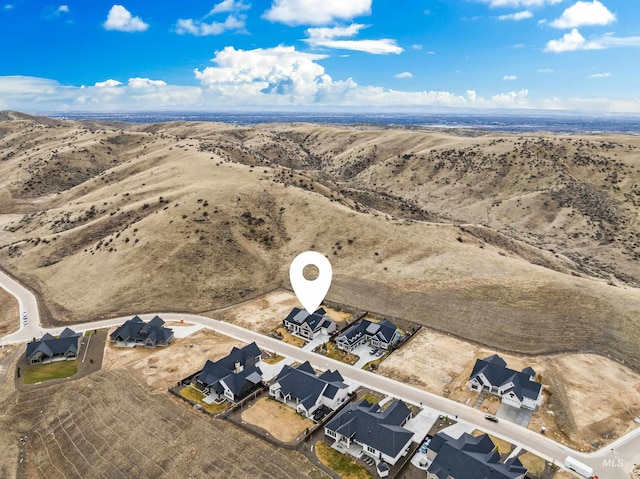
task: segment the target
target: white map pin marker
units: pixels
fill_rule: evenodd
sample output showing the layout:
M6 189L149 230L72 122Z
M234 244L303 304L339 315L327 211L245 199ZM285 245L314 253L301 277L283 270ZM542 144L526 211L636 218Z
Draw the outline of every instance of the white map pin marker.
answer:
M311 314L316 311L324 299L330 287L332 278L332 268L330 262L323 254L313 251L307 251L298 255L291 264L290 269L290 281L293 289L298 299L308 313ZM303 270L308 265L315 265L319 272L318 277L314 280L308 280L304 277Z

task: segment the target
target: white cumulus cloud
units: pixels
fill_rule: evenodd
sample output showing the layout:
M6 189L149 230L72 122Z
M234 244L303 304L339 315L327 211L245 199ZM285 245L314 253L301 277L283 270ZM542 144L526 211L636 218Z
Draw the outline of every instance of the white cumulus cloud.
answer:
M283 23L289 25L326 25L336 21L347 21L359 16L370 15L372 0L273 0L271 7L264 13L263 17L269 21Z
M558 53L562 52L580 50L592 50L605 48L597 42L590 41L588 42L579 32L575 27L568 33L564 34L562 38L558 40L551 40L546 44L545 51Z
M346 27L329 27L311 28L307 29L306 33L308 37L305 41L312 46L365 52L373 54L398 54L404 51L393 39L373 39L350 40L340 39L340 37L345 37L349 38L358 34L361 29L366 28L366 25L354 23Z
M176 24L176 32L179 34L190 34L200 36L219 35L227 31L235 30L240 31L244 30L245 26L245 19L244 15L237 16L229 15L224 22L215 22L215 21L208 23L198 20L188 19L179 19Z
M515 21L519 21L533 17L533 13L532 12L528 10L524 10L524 11L517 12L512 14L506 14L498 16L497 19L503 21L508 20Z
M490 7L495 8L503 7L516 8L522 8L541 7L547 5L553 5L561 2L563 0L478 0L483 3L487 3Z
M69 9L68 5L61 5L56 9L56 13L59 14L65 13L69 13L70 9Z
M223 1L215 5L210 11L208 15L214 15L220 13L237 12L247 10L250 8L251 4L246 4L241 1L231 0L223 0Z
M107 88L116 87L123 84L121 82L113 79L109 79L101 82L96 82L94 85L95 88Z
M399 73L393 76L396 78L401 79L413 78L413 74L407 71Z
M608 78L612 75L611 74L610 72L606 72L602 73L598 73L590 75L589 78Z
M504 75L503 78L504 81L512 81L517 79L518 77L515 75Z
M140 17L134 17L123 5L113 5L108 14L107 19L103 24L104 28L107 30L113 30L127 32L139 32L148 30L149 25L143 21Z
M615 21L616 17L607 7L597 0L590 1L579 1L570 7L566 9L560 17L550 23L551 26L562 29L593 25L606 25Z

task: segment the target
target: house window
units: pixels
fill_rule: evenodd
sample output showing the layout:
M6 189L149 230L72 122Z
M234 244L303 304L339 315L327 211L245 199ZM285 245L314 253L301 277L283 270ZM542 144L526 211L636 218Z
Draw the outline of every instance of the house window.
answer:
M331 430L326 429L326 435L333 438L336 438L336 432Z
M370 446L367 445L366 448L367 451L373 454L377 453L376 452L376 450Z

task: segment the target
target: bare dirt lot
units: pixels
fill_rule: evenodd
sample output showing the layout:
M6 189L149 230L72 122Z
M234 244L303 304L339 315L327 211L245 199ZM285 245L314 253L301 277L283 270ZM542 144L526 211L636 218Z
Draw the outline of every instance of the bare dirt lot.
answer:
M543 424L547 429L547 434L559 441L569 441L577 447L585 449L599 447L634 428L633 418L640 414L640 375L620 364L600 356L587 354L572 354L544 356L538 358L515 356L498 352L512 369L521 370L527 366L532 366L538 374L537 379L543 383L544 403L540 410L533 417L529 427L539 431ZM424 328L401 348L390 355L379 367L379 373L408 383L466 404L473 405L478 395L468 390L466 383L476 359L488 356L496 351L474 345L449 336L433 332ZM487 397L480 408L486 412L495 413L499 404L495 398Z
M169 346L152 349L141 347L132 348L115 346L108 341L104 352L103 369L110 370L129 369L133 374L153 391L164 391L179 380L196 372L202 368L207 359L216 360L228 354L233 346L242 347L244 343L206 329L203 329L183 339L175 339Z
M2 336L18 329L20 317L19 309L17 300L4 289L0 288L0 336Z
M247 478L320 478L326 476L299 453L275 447L225 421L209 418L165 392L154 394L129 371L120 369L100 372L67 385L56 385L29 393L15 392L2 400L0 447L6 460L0 471L3 478L65 478L69 479L104 478L218 478L222 477ZM22 447L19 437L27 434L26 444ZM23 457L25 462L18 464L18 456Z
M283 442L289 442L294 440L298 435L314 425L313 421L300 415L291 407L282 403L267 397L263 397L242 412L241 416L244 421L258 426L264 429L275 438Z
M286 290L277 290L259 297L225 309L207 313L215 317L263 334L268 334L281 326L284 319L294 307L302 307L294 293ZM347 312L337 310L323 305L327 315L337 322L341 322L350 319L352 315Z
M300 307L299 302L294 294L288 291L283 290L279 290L240 304L215 313L218 318L257 332L264 334L268 334L276 328L282 325L282 321L291 311L295 307Z

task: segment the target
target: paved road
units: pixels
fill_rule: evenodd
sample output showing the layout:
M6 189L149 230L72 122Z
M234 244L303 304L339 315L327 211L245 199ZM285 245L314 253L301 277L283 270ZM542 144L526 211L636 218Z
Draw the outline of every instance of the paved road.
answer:
M10 343L27 341L35 337L39 337L41 332L40 327L40 319L37 301L35 296L30 291L0 270L0 286L15 297L17 298L19 305L19 317L15 319L19 330L2 338L5 344ZM28 326L23 325L22 316L23 312L27 312Z
M577 452L540 434L506 421L496 424L486 421L482 412L473 408L377 374L372 373L293 346L271 337L225 322L205 317L188 314L166 313L156 313L166 320L180 320L200 324L210 329L245 342L255 341L261 349L287 356L301 362L308 361L317 369L338 369L346 379L360 383L388 394L416 404L420 403L450 417L458 416L458 421L477 427L515 444L519 445L551 462L562 465L566 456L570 455L593 467L595 473L604 479L628 479L632 465L640 463L640 427L627 435L605 448L590 454ZM127 316L88 323L75 325L73 330L80 331L116 326L131 317ZM23 330L3 338L4 343L26 341L34 335ZM30 313L37 310L34 297L27 291L26 300L22 300L27 306ZM57 335L63 327L43 330ZM26 290L16 284L15 290L21 294ZM151 319L154 314L140 315L145 320ZM33 298L33 304L29 303L29 297ZM37 316L32 315L33 323ZM39 325L34 329L39 332Z

